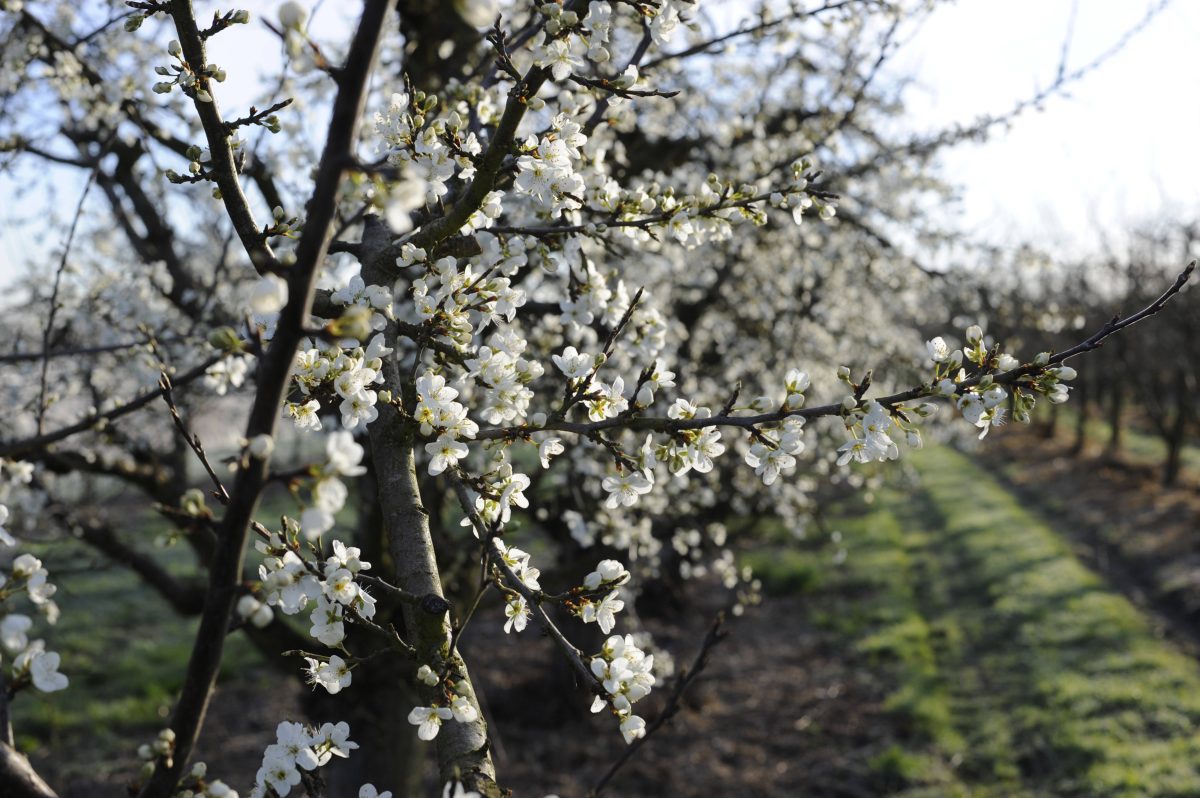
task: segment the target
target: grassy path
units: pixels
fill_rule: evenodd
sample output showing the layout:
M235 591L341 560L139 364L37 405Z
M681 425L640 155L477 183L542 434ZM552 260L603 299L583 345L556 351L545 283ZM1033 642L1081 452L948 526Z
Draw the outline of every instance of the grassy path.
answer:
M905 737L875 763L892 793L913 796L1200 796L1200 666L1154 634L1150 622L1132 605L1079 563L1057 531L1026 510L996 481L962 454L937 446L912 458L922 480L915 490L887 492L865 513L838 521L852 550L845 569L826 586L846 595L846 602L826 622L856 638L858 649L873 659L890 683L888 706L904 721Z

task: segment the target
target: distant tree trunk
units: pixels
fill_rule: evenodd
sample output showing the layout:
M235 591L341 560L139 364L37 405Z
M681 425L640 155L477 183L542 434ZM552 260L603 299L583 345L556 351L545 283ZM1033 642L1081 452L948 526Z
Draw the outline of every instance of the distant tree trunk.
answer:
M1113 381L1109 393L1108 415L1109 435L1105 450L1106 454L1111 457L1119 454L1123 447L1123 432L1122 421L1124 401L1124 392L1119 382Z
M1082 452L1086 444L1086 428L1088 419L1091 394L1090 389L1090 380L1086 379L1080 381L1076 394L1078 403L1073 445L1071 451L1074 456Z
M1040 436L1045 439L1052 439L1056 436L1059 417L1059 406L1056 404L1051 404L1049 408L1049 412L1045 420L1040 429Z
M422 795L422 783L427 770L427 754L433 748L418 740L415 727L407 722L407 715L412 708L424 703L416 691L409 687L407 677L412 671L393 656L382 656L361 664L353 670L353 683L343 693L333 697L318 695L308 710L311 723L346 720L361 747L347 760L327 772L329 796L356 796L361 786L367 782L391 790L394 798L416 798Z
M1165 486L1172 486L1177 482L1181 468L1181 456L1187 428L1188 410L1187 403L1189 398L1186 383L1186 375L1180 369L1176 374L1174 397L1174 418L1168 429L1166 438L1167 454L1163 469L1162 481Z

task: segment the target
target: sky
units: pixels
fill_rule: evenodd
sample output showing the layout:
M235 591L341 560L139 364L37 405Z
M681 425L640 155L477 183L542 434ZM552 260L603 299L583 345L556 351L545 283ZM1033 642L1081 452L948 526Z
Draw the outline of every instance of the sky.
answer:
M958 147L944 157L945 173L963 186L963 224L981 239L1000 244L1028 241L1054 251L1088 251L1104 234L1167 212L1184 218L1200 209L1200 62L1194 52L1200 37L1200 2L1176 0L1116 55L1069 88L1069 96L1050 99L1042 111L1021 116L1012 127L984 144ZM1150 4L1144 0L962 0L935 13L899 57L896 66L915 75L917 83L909 97L913 120L932 126L1002 110L1053 82L1067 30L1073 30L1068 51L1068 71L1096 59L1142 19ZM1074 27L1069 22L1076 6Z
M1185 217L1200 209L1200 61L1193 52L1200 37L1200 1L1175 0L1117 54L1068 88L1067 96L1054 96L1037 112L1028 112L983 144L963 144L944 155L945 175L962 187L960 208L947 209L977 242L1003 245L1029 242L1054 254L1086 253L1104 235L1164 213ZM981 114L1002 112L1052 83L1068 39L1068 72L1104 54L1144 17L1150 0L960 0L936 10L895 56L890 75L914 80L908 95L911 122L916 129L933 130L955 122L969 123ZM39 251L29 230L0 229L0 286L17 274L23 253ZM275 59L279 47L261 30L250 37L262 46L250 46L246 37L211 57L232 73L248 68L255 52ZM224 108L244 108L250 97L238 97L232 81L221 88ZM721 13L736 12L738 0L726 0L718 6ZM321 13L336 14L331 3Z

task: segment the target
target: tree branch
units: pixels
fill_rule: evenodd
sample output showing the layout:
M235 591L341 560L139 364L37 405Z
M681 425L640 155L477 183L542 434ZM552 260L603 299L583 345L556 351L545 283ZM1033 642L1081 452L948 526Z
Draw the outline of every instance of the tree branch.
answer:
M367 86L382 35L389 4L383 0L365 0L361 17L339 78L339 90L334 103L326 140L294 265L288 269L289 300L280 314L274 338L259 367L258 388L247 426L246 438L274 434L298 345L311 310L316 274L326 254L336 213L338 190L345 165L351 161L366 98ZM212 688L219 670L228 623L239 592L249 525L268 477L269 457L249 458L236 477L218 537L219 542L211 563L208 593L181 694L170 724L176 735L174 753L169 765L162 759L142 791L141 798L165 798L173 794L203 725ZM190 40L184 47L189 59L203 63L203 49L188 0L173 0L172 15ZM205 125L221 122L214 108ZM218 141L228 147L227 140L218 136ZM227 205L232 215L240 211Z
M677 674L674 686L665 706L655 719L646 726L644 735L636 739L626 747L620 756L598 782L589 794L589 798L599 798L609 782L616 774L649 740L653 734L659 730L678 713L683 696L706 666L710 652L714 647L729 635L723 628L724 620L724 611L715 618L705 636L700 648L690 666L682 670Z
M191 0L172 0L170 10L182 48L185 62L197 80L191 94L209 146L211 162L210 172L218 187L228 215L254 267L259 273L280 272L281 266L254 218L241 184L230 141L233 129L222 118L210 80L205 71L207 65L205 40L197 26ZM207 91L211 101L202 101L197 98L195 90Z
M606 430L623 429L642 431L677 432L720 426L753 429L763 424L777 423L789 417L816 418L844 414L841 403L741 416L725 413L703 418L678 419L646 416L618 416L596 422L586 423L552 419L542 426L527 425L480 429L475 440L520 438L538 431L562 431L587 436ZM1062 363L1068 359L1100 347L1107 338L1159 312L1186 284L1196 264L1193 260L1177 277L1171 287L1149 305L1125 319L1114 318L1086 340L1064 351L1051 355L1043 366L1027 364L1003 373L993 375L993 383L1009 386L1026 377ZM925 384L873 400L886 407L934 395L933 385ZM976 376L957 383L958 394L978 385L982 377Z
M36 450L129 414L149 404L161 395L161 388L155 388L126 403L107 411L93 414L76 423L52 432L21 440L0 444L0 457L12 457L29 451ZM205 375L209 368L225 357L223 352L208 359L173 381L176 386L187 384Z

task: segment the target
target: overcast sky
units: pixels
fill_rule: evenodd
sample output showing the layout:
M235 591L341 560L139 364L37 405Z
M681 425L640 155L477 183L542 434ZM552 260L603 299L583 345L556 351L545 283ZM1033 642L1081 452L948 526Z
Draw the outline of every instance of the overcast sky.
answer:
M1007 131L999 131L988 143L964 145L945 155L946 174L963 188L962 224L977 239L991 243L1031 242L1055 252L1084 252L1102 227L1119 228L1165 211L1182 217L1200 208L1200 61L1194 50L1200 38L1200 2L1176 0L1118 54L1070 88L1070 96L1052 98L1041 112L1026 113ZM1071 30L1068 68L1080 67L1111 47L1146 14L1147 0L960 0L937 11L896 57L892 73L916 78L909 95L911 124L920 129L934 129L953 122L969 122L980 114L1002 112L1054 80L1066 31ZM0 230L0 284L11 277L33 245L28 230ZM235 73L235 55L214 53L213 59ZM225 85L226 107L241 107ZM274 59L277 48L264 36L267 54ZM242 54L256 50L239 41Z

